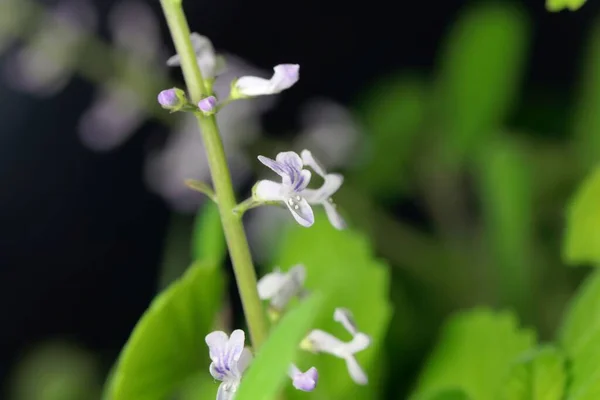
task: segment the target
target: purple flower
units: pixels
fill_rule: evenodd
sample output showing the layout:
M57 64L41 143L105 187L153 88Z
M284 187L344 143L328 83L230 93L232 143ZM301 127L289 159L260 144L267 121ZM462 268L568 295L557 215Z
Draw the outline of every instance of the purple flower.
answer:
M160 92L158 96L158 101L160 105L164 108L170 109L174 108L178 106L180 101L176 93L174 88L172 89L167 89Z
M268 180L261 180L255 185L254 192L254 196L258 201L267 202L284 202L295 219L299 224L305 227L310 227L314 222L314 215L312 209L306 199L302 196L302 192L307 186L310 181L311 175L310 171L302 169L303 165L302 160L298 154L290 151L291 152L282 152L277 155L275 160L262 156L257 156L260 161L279 175L282 179L281 183Z
M255 96L276 94L294 85L299 79L299 69L301 67L297 64L282 64L274 67L274 73L270 79L268 79L252 76L245 76L240 78L235 82L231 94L233 98L253 97Z
M209 97L203 99L198 103L198 107L202 112L206 114L210 114L214 113L214 109L217 103L217 99L213 96L209 96Z
M206 336L205 340L209 348L209 354L212 362L209 368L210 372L214 379L221 381L217 395L217 400L225 400L232 399L239 386L243 374L252 359L252 355L248 348L244 348L245 336L243 331L238 329L233 331L230 337L223 331L215 331L210 333Z
M314 390L318 382L318 372L316 368L312 367L304 373L300 371L296 365L292 364L289 369L288 374L293 382L293 386L297 389L302 391L309 392Z

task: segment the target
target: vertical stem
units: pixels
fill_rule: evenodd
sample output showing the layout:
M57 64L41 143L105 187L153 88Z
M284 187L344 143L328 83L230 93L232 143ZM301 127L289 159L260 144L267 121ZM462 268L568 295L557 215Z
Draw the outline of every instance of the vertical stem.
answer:
M267 323L257 291L257 281L247 240L241 220L233 211L236 201L222 143L214 116L204 116L197 114L197 117L206 151L223 227L233 266L234 272L253 346L258 349L266 337L267 331ZM191 100L196 103L200 100L205 90L202 77L190 39L190 31L181 4L181 0L160 0L177 52L181 59L181 66Z

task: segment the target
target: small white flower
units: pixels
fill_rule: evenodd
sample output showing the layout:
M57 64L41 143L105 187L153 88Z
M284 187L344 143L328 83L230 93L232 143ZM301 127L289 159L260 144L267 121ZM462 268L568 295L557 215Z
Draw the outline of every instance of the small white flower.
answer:
M301 264L293 266L286 274L277 268L272 272L262 277L259 281L257 287L260 299L263 300L270 300L270 306L277 311L283 311L291 299L304 291L303 287L306 275L305 267Z
M311 331L301 344L301 347L306 350L319 353L327 353L345 360L349 373L354 382L361 385L368 384L368 378L366 374L358 363L354 355L370 346L371 340L369 336L357 330L349 310L340 308L337 308L334 313L334 320L341 323L353 336L352 340L348 342L344 342L332 335L324 331L318 329Z
M319 175L324 178L324 184L318 189L304 189L301 194L310 204L314 205L318 204L324 207L330 223L337 229L343 229L347 226L344 220L337 210L332 198L333 194L340 188L343 182L343 176L340 174L327 174L323 167L316 160L308 149L301 152L303 163L311 168Z
M195 32L190 34L190 38L195 53L198 65L202 73L204 79L212 79L224 69L225 65L224 58L216 54L213 44L208 38ZM181 64L180 56L177 54L169 58L167 61L167 66L180 66Z
M211 375L217 380L221 381L216 398L218 400L227 400L232 399L239 386L243 374L252 359L252 355L249 349L244 347L245 335L243 331L238 329L233 331L230 337L224 332L220 331L212 332L206 336L205 340L209 348L209 354L212 362L209 368Z
M299 79L299 64L281 64L274 67L274 75L269 79L262 78L254 76L245 76L240 78L234 83L234 87L232 91L232 97L236 98L245 97L250 97L276 94L294 85Z
M293 386L297 389L302 391L309 392L314 390L318 382L318 372L316 368L312 367L303 373L296 365L292 364L291 365L288 371L288 376L293 380Z
M258 159L265 165L281 176L283 182L279 183L268 180L262 180L257 183L254 189L254 196L257 200L265 202L271 201L284 202L297 222L304 227L310 227L314 222L314 215L312 209L307 201L302 194L310 181L311 175L310 171L302 169L303 165L302 160L298 154L294 152L282 152L277 155L275 160L262 156L258 156Z

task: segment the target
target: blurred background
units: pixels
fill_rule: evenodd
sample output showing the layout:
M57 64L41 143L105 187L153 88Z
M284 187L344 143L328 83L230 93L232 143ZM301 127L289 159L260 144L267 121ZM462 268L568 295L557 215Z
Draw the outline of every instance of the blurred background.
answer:
M218 116L239 199L245 197L262 170L255 159L256 153L274 157L279 150L309 148L331 170L343 172L347 181L336 199L351 225L369 236L377 255L390 264L393 313L385 343L386 364L394 379L383 383L385 398L405 398L448 313L480 304L515 310L522 323L536 328L542 340L552 338L565 305L585 273L564 267L560 252L566 202L600 155L600 8L593 0L576 12L548 13L543 0L410 2L395 3L375 0L368 4L331 1L307 1L285 5L273 0L183 1L192 29L211 38L217 50L225 55L230 65L215 89L222 94L236 75L270 76L274 64L300 63L301 79L294 88L274 97L235 103ZM106 375L135 324L157 292L181 272L177 257L185 253L195 214L205 200L182 183L185 178L208 180L207 165L195 123L182 114L170 115L156 106L156 94L164 88L182 84L180 72L164 65L173 49L157 0L2 0L0 7L0 183L0 302L3 306L0 342L1 399L13 400L98 399ZM268 264L278 229L291 218L269 208L249 211L246 226L257 264ZM239 302L233 289L230 294L232 313L240 317Z

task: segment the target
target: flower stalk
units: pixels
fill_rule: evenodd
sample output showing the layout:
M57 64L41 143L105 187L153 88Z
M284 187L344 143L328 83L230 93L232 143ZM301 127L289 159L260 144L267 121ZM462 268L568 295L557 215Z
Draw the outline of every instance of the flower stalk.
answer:
M216 198L227 243L252 343L256 351L267 337L267 323L257 291L257 280L247 240L241 220L233 211L236 201L230 174L223 147L214 115L204 115L196 113L197 118L206 150ZM190 39L190 32L186 18L182 8L181 0L161 0L162 8L178 55L191 102L197 104L204 97L212 94L205 93L206 89L205 83L198 65L193 45Z

